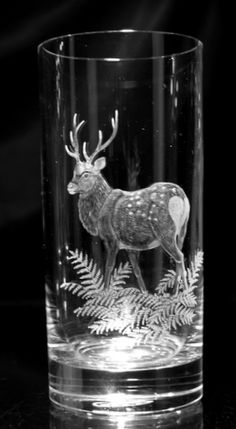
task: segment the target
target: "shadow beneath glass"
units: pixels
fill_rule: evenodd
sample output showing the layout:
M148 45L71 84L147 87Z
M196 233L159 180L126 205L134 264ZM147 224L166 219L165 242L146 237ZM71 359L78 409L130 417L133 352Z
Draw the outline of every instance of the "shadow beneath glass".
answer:
M51 406L50 413L50 429L142 429L177 429L203 429L203 417L202 404L198 402L198 404L187 407L181 410L165 413L145 416L143 415L138 415L112 414L108 416L105 416L90 414L85 415L80 413L75 413Z

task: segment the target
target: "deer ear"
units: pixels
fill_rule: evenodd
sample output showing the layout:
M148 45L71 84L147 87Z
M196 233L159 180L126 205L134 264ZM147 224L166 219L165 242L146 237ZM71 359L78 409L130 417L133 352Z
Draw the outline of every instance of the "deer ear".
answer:
M106 164L106 159L105 157L101 157L99 158L96 160L95 160L94 164L94 168L99 171L100 171L105 168Z

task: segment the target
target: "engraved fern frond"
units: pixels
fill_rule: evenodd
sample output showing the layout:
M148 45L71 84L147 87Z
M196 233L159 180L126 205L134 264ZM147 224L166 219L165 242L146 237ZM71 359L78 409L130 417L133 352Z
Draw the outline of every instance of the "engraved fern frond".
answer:
M75 282L62 283L60 287L71 292L84 299L88 299L96 294L100 293L104 288L104 280L103 275L100 270L92 259L89 260L88 255L82 252L79 252L77 248L75 251L69 251L70 255L66 258L69 260L79 279L79 283Z
M203 263L203 252L199 250L195 255L192 261L191 260L190 266L191 267L187 268L187 278L189 287L193 287L194 284L196 288L196 283L198 282L199 278L200 271L202 267Z
M197 298L193 291L195 289L196 285L193 287L192 287L180 292L178 296L178 301L186 307L194 308L197 304Z
M176 278L176 272L173 270L168 270L164 277L161 279L158 285L155 289L155 290L159 295L163 295L163 293L166 293L168 289L172 289L174 287Z
M104 335L114 331L120 334L135 339L135 344L159 341L164 335L185 325L191 325L195 316L195 308L197 304L197 299L194 291L197 286L203 262L203 252L198 251L187 269L187 281L188 287L184 288L181 280L177 280L175 270L168 270L156 288L154 294L140 292L137 288L125 285L131 273L131 267L129 263L121 264L115 269L112 275L109 289L104 289L104 279L103 275L95 262L89 258L87 254L77 251L71 252L68 258L78 276L78 282L63 283L61 287L84 300L84 304L73 311L77 317L88 317L92 319L88 327L93 334ZM173 292L177 281L178 293Z
M119 317L121 312L119 305L115 305L116 301L120 294L121 286L125 285L126 279L131 275L131 267L129 263L120 264L118 268L115 269L111 277L110 286L108 290L104 290L104 278L102 273L93 260L89 258L87 254L80 252L76 248L76 251L70 251L70 256L67 257L76 273L79 278L79 282L62 283L61 287L71 292L86 301L84 305L75 309L74 312L77 317L91 317L101 319L107 319L113 317Z
M156 341L160 341L161 337L163 337L167 331L164 330L157 325L153 325L151 330L149 326L142 327L140 328L136 328L130 331L127 331L124 333L130 337L135 339L135 344L138 345L143 344L147 344L148 342L155 343Z
M109 287L112 288L113 288L119 285L119 286L126 283L126 279L129 278L130 275L132 271L130 264L127 262L124 264L120 263L119 267L117 268L115 268L114 272L111 277L111 279Z
M76 272L80 280L80 284L84 286L89 297L91 291L98 292L104 289L104 280L103 275L97 265L93 260L94 259L89 259L87 254L80 252L76 249L75 251L69 251L70 255L68 259ZM86 292L84 297L85 297L87 296Z
M77 294L78 292L82 287L82 285L77 284L79 283L71 282L65 282L60 285L60 287L66 290L67 290L73 294Z

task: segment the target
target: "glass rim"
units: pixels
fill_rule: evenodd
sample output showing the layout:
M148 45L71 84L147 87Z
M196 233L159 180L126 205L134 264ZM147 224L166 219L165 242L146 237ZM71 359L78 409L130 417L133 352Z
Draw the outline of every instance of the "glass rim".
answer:
M146 60L163 59L182 56L198 50L199 48L203 48L203 44L202 41L195 37L181 33L165 31L148 30L128 29L122 29L118 30L91 31L86 32L70 33L58 36L53 37L45 40L38 45L38 55L43 51L49 55L54 56L57 58L63 58L72 60L95 61L105 61L109 62L116 61L139 61ZM181 50L178 52L174 52L170 54L157 55L144 57L127 57L123 58L113 57L92 57L80 56L66 55L55 52L53 50L47 49L47 45L55 41L72 38L72 37L97 35L112 34L125 34L130 34L134 33L143 34L151 34L153 35L182 37L184 39L192 40L195 44L192 48Z

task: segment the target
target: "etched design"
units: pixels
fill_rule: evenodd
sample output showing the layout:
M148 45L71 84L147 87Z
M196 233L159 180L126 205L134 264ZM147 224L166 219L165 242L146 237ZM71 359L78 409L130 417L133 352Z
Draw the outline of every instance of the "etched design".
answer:
M92 154L88 155L86 141L82 146L84 161L81 160L79 134L86 121L77 122L77 113L73 119L73 128L70 132L70 146L65 146L67 153L76 160L72 179L67 188L70 194L79 194L78 206L79 218L84 228L92 235L100 237L104 242L107 251L104 284L105 290L112 286L111 277L115 266L117 253L121 248L126 250L140 290L144 293L147 291L138 262L139 252L160 246L176 261L176 280L177 284L182 280L183 287L188 288L182 248L186 232L190 208L189 201L182 188L176 184L172 183L159 182L141 190L129 191L114 189L109 185L101 173L106 165L105 156L95 159L100 152L106 149L117 135L118 127L118 110L111 120L112 128L112 134L103 144L103 134L101 130L98 131L98 143Z
M137 288L129 286L128 282L132 269L129 263L120 264L111 275L109 288L105 288L105 279L97 264L85 254L77 250L70 252L69 260L77 274L80 282L68 282L61 284L61 288L72 293L82 300L82 305L73 310L77 317L91 317L91 322L87 325L91 332L98 335L104 335L114 332L134 339L134 345L150 343L159 341L166 335L185 325L191 325L196 314L197 298L194 291L199 285L203 260L203 252L199 250L194 257L187 269L186 278L187 288L180 277L178 280L178 292L173 292L176 281L176 272L170 269L156 287L154 293L140 292Z

